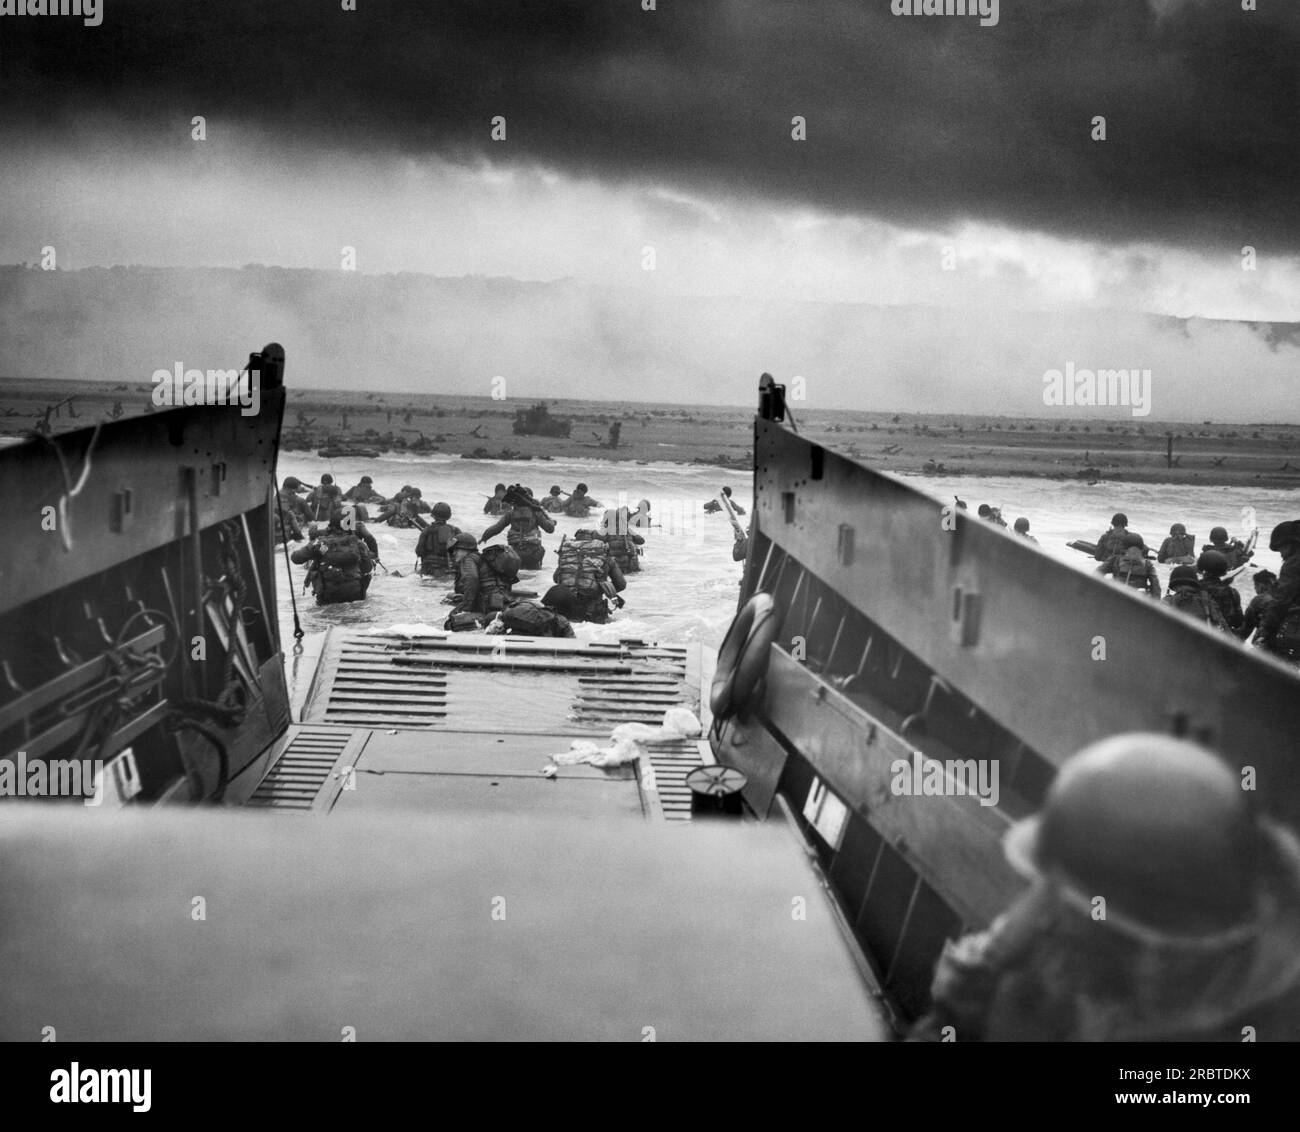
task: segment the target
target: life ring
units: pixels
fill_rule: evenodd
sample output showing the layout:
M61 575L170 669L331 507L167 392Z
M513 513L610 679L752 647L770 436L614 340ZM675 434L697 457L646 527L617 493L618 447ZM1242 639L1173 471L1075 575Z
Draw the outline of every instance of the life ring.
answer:
M775 604L770 594L760 592L754 594L741 608L729 629L721 647L711 687L710 706L713 715L719 719L729 718L742 709L753 695L766 671L770 648L775 639L778 628Z

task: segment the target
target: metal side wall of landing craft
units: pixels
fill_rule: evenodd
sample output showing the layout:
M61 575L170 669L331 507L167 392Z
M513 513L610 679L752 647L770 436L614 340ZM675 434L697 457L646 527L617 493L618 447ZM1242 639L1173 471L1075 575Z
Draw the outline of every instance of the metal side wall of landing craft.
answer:
M1260 805L1291 823L1300 823L1300 761L1295 758L1294 737L1300 733L1300 677L1283 663L1111 583L1061 564L1024 540L958 510L944 527L942 506L905 483L825 450L771 421L756 425L755 526L768 540L885 631L896 643L1056 767L1085 744L1116 732L1138 730L1182 733L1209 745L1235 766L1254 766ZM746 581L747 597L762 565L751 558Z
M284 402L283 350L273 345L249 358L261 395L257 412L245 416L238 403L177 407L18 444L0 451L0 494L8 505L11 537L0 548L0 758L109 760L130 746L145 800L192 795L221 796L241 771L254 771L225 795L233 803L256 784L259 763L290 723L276 610L271 502ZM195 716L195 705L232 704L231 689L238 689L238 707Z
M1300 732L1300 678L1282 664L1110 583L1057 562L1027 542L957 510L954 514L905 483L821 448L771 420L756 420L753 524L741 603L757 592L771 593L780 621L757 702L713 730L714 755L748 775L747 802L761 817L778 812L778 795L801 826L887 997L905 1019L926 1010L933 967L946 939L988 924L1024 887L1003 856L1000 838L1012 822L1037 808L1061 763L1091 741L1116 732L1139 730L1185 734L1214 748L1233 766L1254 768L1257 799L1264 809L1293 824L1300 822L1300 773L1292 738ZM895 766L916 761L928 769L940 763L944 791L919 795L895 789ZM983 798L959 791L957 762L999 770L996 795Z

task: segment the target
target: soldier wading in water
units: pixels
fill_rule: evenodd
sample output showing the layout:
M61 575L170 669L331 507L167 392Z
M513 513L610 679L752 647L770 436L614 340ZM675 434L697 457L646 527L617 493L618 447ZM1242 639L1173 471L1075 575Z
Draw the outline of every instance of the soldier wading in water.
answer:
M291 560L298 564L308 564L307 579L311 585L319 605L359 601L365 598L378 556L376 543L363 524L355 520L340 507L331 512L328 526L322 533L312 532L312 541L292 553Z

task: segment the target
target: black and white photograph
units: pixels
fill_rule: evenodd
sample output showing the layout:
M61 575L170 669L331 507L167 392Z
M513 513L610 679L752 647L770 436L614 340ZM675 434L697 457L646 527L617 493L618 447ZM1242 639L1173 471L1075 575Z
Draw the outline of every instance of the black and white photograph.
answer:
M1300 1041L1300 3L1284 0L0 0L0 964L0 1040L37 1050L0 1073L38 1114L192 1113L203 1042L219 1080L266 1072L260 1043L355 1044L359 1065L420 1065L394 1043L860 1043L920 1047L861 1062L948 1110L990 1061L977 1047L1016 1042L1028 1060L1007 1088L1057 1090L1083 1113L1249 1106L1286 1079L1266 1046ZM267 1113L300 1109L275 1087Z

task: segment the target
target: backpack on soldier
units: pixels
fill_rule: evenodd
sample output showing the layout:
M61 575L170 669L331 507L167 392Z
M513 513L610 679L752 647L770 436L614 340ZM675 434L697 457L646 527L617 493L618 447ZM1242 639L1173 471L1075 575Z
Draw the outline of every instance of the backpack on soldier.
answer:
M360 567L361 559L358 537L354 534L346 533L322 537L322 564L344 570Z
M570 587L583 600L599 596L603 591L602 584L608 573L607 563L608 549L603 540L593 539L565 540L559 551L559 563L553 577L553 582Z
M534 636L550 636L555 614L536 602L523 601L507 606L500 614L500 619L510 633Z
M483 615L470 611L452 611L444 622L444 629L455 632L479 630L484 627L488 619Z
M484 548L481 553L482 560L501 578L505 581L513 583L518 577L518 572L522 564L518 553L514 548L495 544Z
M1209 625L1213 628L1226 631L1229 627L1217 604L1203 591L1186 586L1181 586L1170 591L1166 599L1172 607Z

